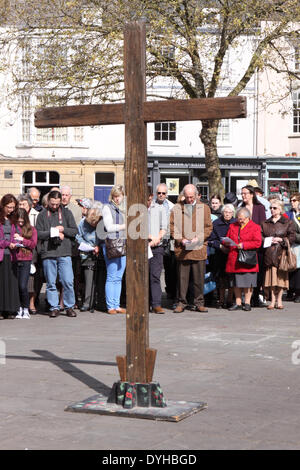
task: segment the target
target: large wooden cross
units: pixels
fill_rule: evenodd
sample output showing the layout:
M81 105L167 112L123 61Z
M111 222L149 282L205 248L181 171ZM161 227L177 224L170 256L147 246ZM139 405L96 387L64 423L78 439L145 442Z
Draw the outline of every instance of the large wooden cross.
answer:
M35 127L42 128L77 126L89 126L115 124L125 124L125 189L128 209L134 204L147 204L147 132L146 126L148 122L175 121L184 121L208 119L241 118L246 117L246 98L242 97L156 101L146 101L146 80L145 76L146 60L146 28L144 20L130 23L126 26L124 36L124 63L125 103L46 108L37 110L35 114ZM156 351L149 348L149 300L147 239L132 240L128 235L127 242L126 277L127 305L126 332L126 355L117 358L121 380L137 383L150 383L153 375ZM126 224L129 226L131 220L129 216Z

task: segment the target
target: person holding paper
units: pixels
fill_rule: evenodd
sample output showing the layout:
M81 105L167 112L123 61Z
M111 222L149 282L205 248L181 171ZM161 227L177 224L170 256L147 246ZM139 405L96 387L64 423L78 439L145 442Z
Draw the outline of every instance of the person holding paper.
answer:
M55 189L48 194L48 202L47 207L40 212L37 218L36 227L38 234L38 239L41 240L41 256L46 283L46 292L47 300L50 306L50 312L49 317L54 318L58 316L60 312L59 297L56 285L57 273L63 288L63 300L66 311L68 317L77 317L73 308L75 304L75 297L73 284L74 278L72 266L72 243L77 233L77 226L71 211L61 205L61 192Z
M79 244L79 249L81 264L81 269L83 270L85 285L84 301L79 311L88 311L90 308L90 304L93 280L96 261L99 253L98 239L96 233L96 227L102 215L100 207L93 208L93 205L92 208L88 210L87 216L80 221L78 228L78 232L76 236L76 239Z
M221 210L221 217L213 222L213 230L208 241L208 246L215 250L214 254L210 256L211 260L210 264L218 291L218 308L228 308L232 305L233 293L233 289L230 287L228 275L226 274L225 270L229 249L225 248L223 241L228 242L231 246L235 245L235 242L228 238L226 235L231 224L236 222L235 215L235 207L231 204L225 204ZM225 302L225 295L228 288L228 295L227 302Z
M162 204L155 203L153 200L153 193L152 188L148 185L148 198L147 202L148 210L149 246L152 253L149 259L149 277L150 299L150 303L152 310L155 314L163 314L165 313L161 305L162 292L160 279L163 266L163 259L164 253L163 242L163 238L167 232L168 224L167 214L165 209Z
M204 312L208 311L204 304L204 284L207 253L207 242L212 230L211 212L209 206L201 202L197 197L198 192L196 187L192 184L187 184L183 189L183 193L184 199L177 203L174 207L170 217L170 232L172 237L175 241L175 254L178 265L178 303L173 313L182 313L188 304L187 299L187 295L189 284L190 273L192 270L193 276L194 300L195 311Z
M14 241L19 247L17 251L18 267L18 279L20 302L21 304L16 318L20 319L29 319L30 317L29 309L30 303L30 297L28 287L28 281L29 281L31 265L33 256L33 251L37 244L37 230L31 225L27 211L23 208L19 208L17 213L18 221L17 233L14 234Z
M228 244L229 250L226 266L226 272L230 274L230 281L234 289L236 304L229 308L230 311L242 310L251 311L251 299L253 288L255 288L257 284L257 274L259 270L258 262L254 265L245 264L239 261L239 250L246 250L257 251L260 247L262 242L260 226L251 220L251 215L248 209L243 207L238 210L236 215L237 221L230 225L227 235L230 238L237 244L234 246ZM244 307L242 304L242 293L244 293L245 301Z
M294 243L296 238L294 222L286 217L283 217L284 211L284 204L282 201L273 199L270 208L272 215L271 217L261 224L262 235L265 242L264 245L264 288L271 296L271 303L266 307L270 310L276 308L283 309L282 297L283 291L289 287L289 273L278 269L282 251L286 246L285 238L289 240L290 244Z

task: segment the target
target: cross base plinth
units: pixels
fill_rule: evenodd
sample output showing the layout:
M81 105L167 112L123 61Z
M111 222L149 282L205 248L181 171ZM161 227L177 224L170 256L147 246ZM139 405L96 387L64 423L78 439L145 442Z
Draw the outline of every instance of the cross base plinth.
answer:
M137 406L140 407L157 407L162 408L167 406L160 384L155 382L147 383L136 383L117 381L113 386L110 394L108 398L108 403L114 403L122 406L127 409L131 409Z
M164 407L140 406L136 406L132 408L124 408L124 406L109 402L107 396L100 394L98 394L76 403L71 404L65 408L65 411L86 413L141 419L145 419L161 421L178 422L186 418L195 414L203 409L207 408L207 404L203 402L197 402L175 401L167 400Z

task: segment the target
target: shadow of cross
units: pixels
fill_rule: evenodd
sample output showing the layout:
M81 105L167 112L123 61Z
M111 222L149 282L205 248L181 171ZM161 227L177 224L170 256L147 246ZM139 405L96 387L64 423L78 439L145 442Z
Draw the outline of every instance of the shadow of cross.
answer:
M118 124L125 124L125 189L127 200L127 228L136 217L129 209L138 204L146 205L147 197L147 148L146 127L148 122L201 120L206 119L246 118L246 97L211 98L186 100L146 101L146 26L144 20L127 24L124 33L124 67L125 103L97 105L84 105L38 109L35 114L35 126L39 128L51 127L84 126ZM126 326L126 356L116 357L122 381L149 383L152 379L156 354L156 350L149 348L149 300L147 238L132 239L127 231L126 290L127 305ZM141 224L147 226L146 214Z

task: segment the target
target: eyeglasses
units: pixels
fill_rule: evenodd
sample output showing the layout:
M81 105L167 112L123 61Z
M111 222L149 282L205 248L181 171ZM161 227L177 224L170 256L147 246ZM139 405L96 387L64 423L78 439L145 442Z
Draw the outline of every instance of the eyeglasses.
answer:
M250 192L241 192L241 195L245 195L250 194Z
M158 195L166 195L166 192L157 192Z

